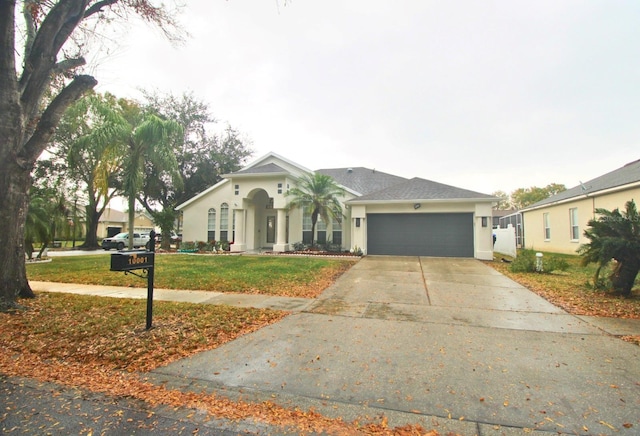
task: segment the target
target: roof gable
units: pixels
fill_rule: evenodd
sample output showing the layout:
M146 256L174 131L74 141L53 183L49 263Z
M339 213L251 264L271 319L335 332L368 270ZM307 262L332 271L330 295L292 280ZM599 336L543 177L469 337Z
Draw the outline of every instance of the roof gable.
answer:
M489 195L436 182L416 177L406 181L352 200L349 202L374 201L401 201L434 200L474 200L495 201L496 197Z
M640 182L640 159L627 164L622 167L562 192L533 204L522 210L534 209L545 205L554 203L565 200L569 200L575 197L596 194L601 191L621 187L630 184Z
M240 170L229 175L229 176L233 177L241 175L260 175L277 174L288 173L288 171L278 165L274 163L269 163L264 165L252 167L248 167Z

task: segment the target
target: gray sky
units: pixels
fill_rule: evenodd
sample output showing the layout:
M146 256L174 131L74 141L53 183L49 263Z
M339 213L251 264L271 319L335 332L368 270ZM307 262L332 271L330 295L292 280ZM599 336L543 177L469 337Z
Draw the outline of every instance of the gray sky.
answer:
M294 0L289 2L257 0L189 0L181 20L192 36L182 47L172 47L157 31L138 24L120 39L120 47L108 56L102 53L93 72L99 81L98 91L110 91L121 97L140 98L139 88L179 94L190 92L208 104L217 120L231 125L253 141L254 159L272 151L311 169L363 166L409 178L419 177L485 193L561 182L571 187L640 158L640 1L625 1L468 1Z

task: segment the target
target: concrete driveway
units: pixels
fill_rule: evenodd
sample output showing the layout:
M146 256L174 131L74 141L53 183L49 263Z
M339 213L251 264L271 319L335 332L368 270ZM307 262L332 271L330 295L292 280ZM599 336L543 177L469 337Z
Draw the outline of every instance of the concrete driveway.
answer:
M575 434L637 434L640 429L640 348L613 337L585 321L568 314L482 263L472 259L397 257L365 257L303 311L290 316L280 322L218 348L161 368L150 375L153 380L186 389L223 391L228 396L261 401L266 399L290 406L311 407L327 415L349 419L385 414L392 426L415 422L443 433L453 431L463 435L521 434L524 429Z

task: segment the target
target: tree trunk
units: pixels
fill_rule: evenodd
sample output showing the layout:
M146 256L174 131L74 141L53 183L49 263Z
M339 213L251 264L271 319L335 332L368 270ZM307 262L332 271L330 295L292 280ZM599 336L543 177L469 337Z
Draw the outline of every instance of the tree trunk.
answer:
M84 242L81 246L81 248L88 249L95 249L100 247L97 241L97 230L101 214L97 211L90 205L88 205L85 210L86 212L86 224L87 228Z
M24 238L25 224L28 207L28 193L31 182L29 168L24 168L18 165L15 159L5 155L0 161L0 214L0 311L12 310L19 307L17 297L31 298L35 297L29 285L26 274Z
M611 275L610 278L613 288L625 296L630 296L636 277L640 269L640 264L638 261L628 260L623 261L618 261L618 264Z

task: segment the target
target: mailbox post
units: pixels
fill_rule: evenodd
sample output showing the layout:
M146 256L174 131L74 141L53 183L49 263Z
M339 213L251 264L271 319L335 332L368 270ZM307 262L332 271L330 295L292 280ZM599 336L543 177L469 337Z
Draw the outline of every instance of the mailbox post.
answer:
M151 329L152 325L153 305L154 275L155 249L155 241L156 233L152 230L150 233L150 240L148 244L148 250L144 251L121 251L116 253L112 253L111 258L111 271L122 271L126 274L130 273L142 278L147 278L147 302L146 325L147 330ZM138 274L133 270L142 270L147 275Z

